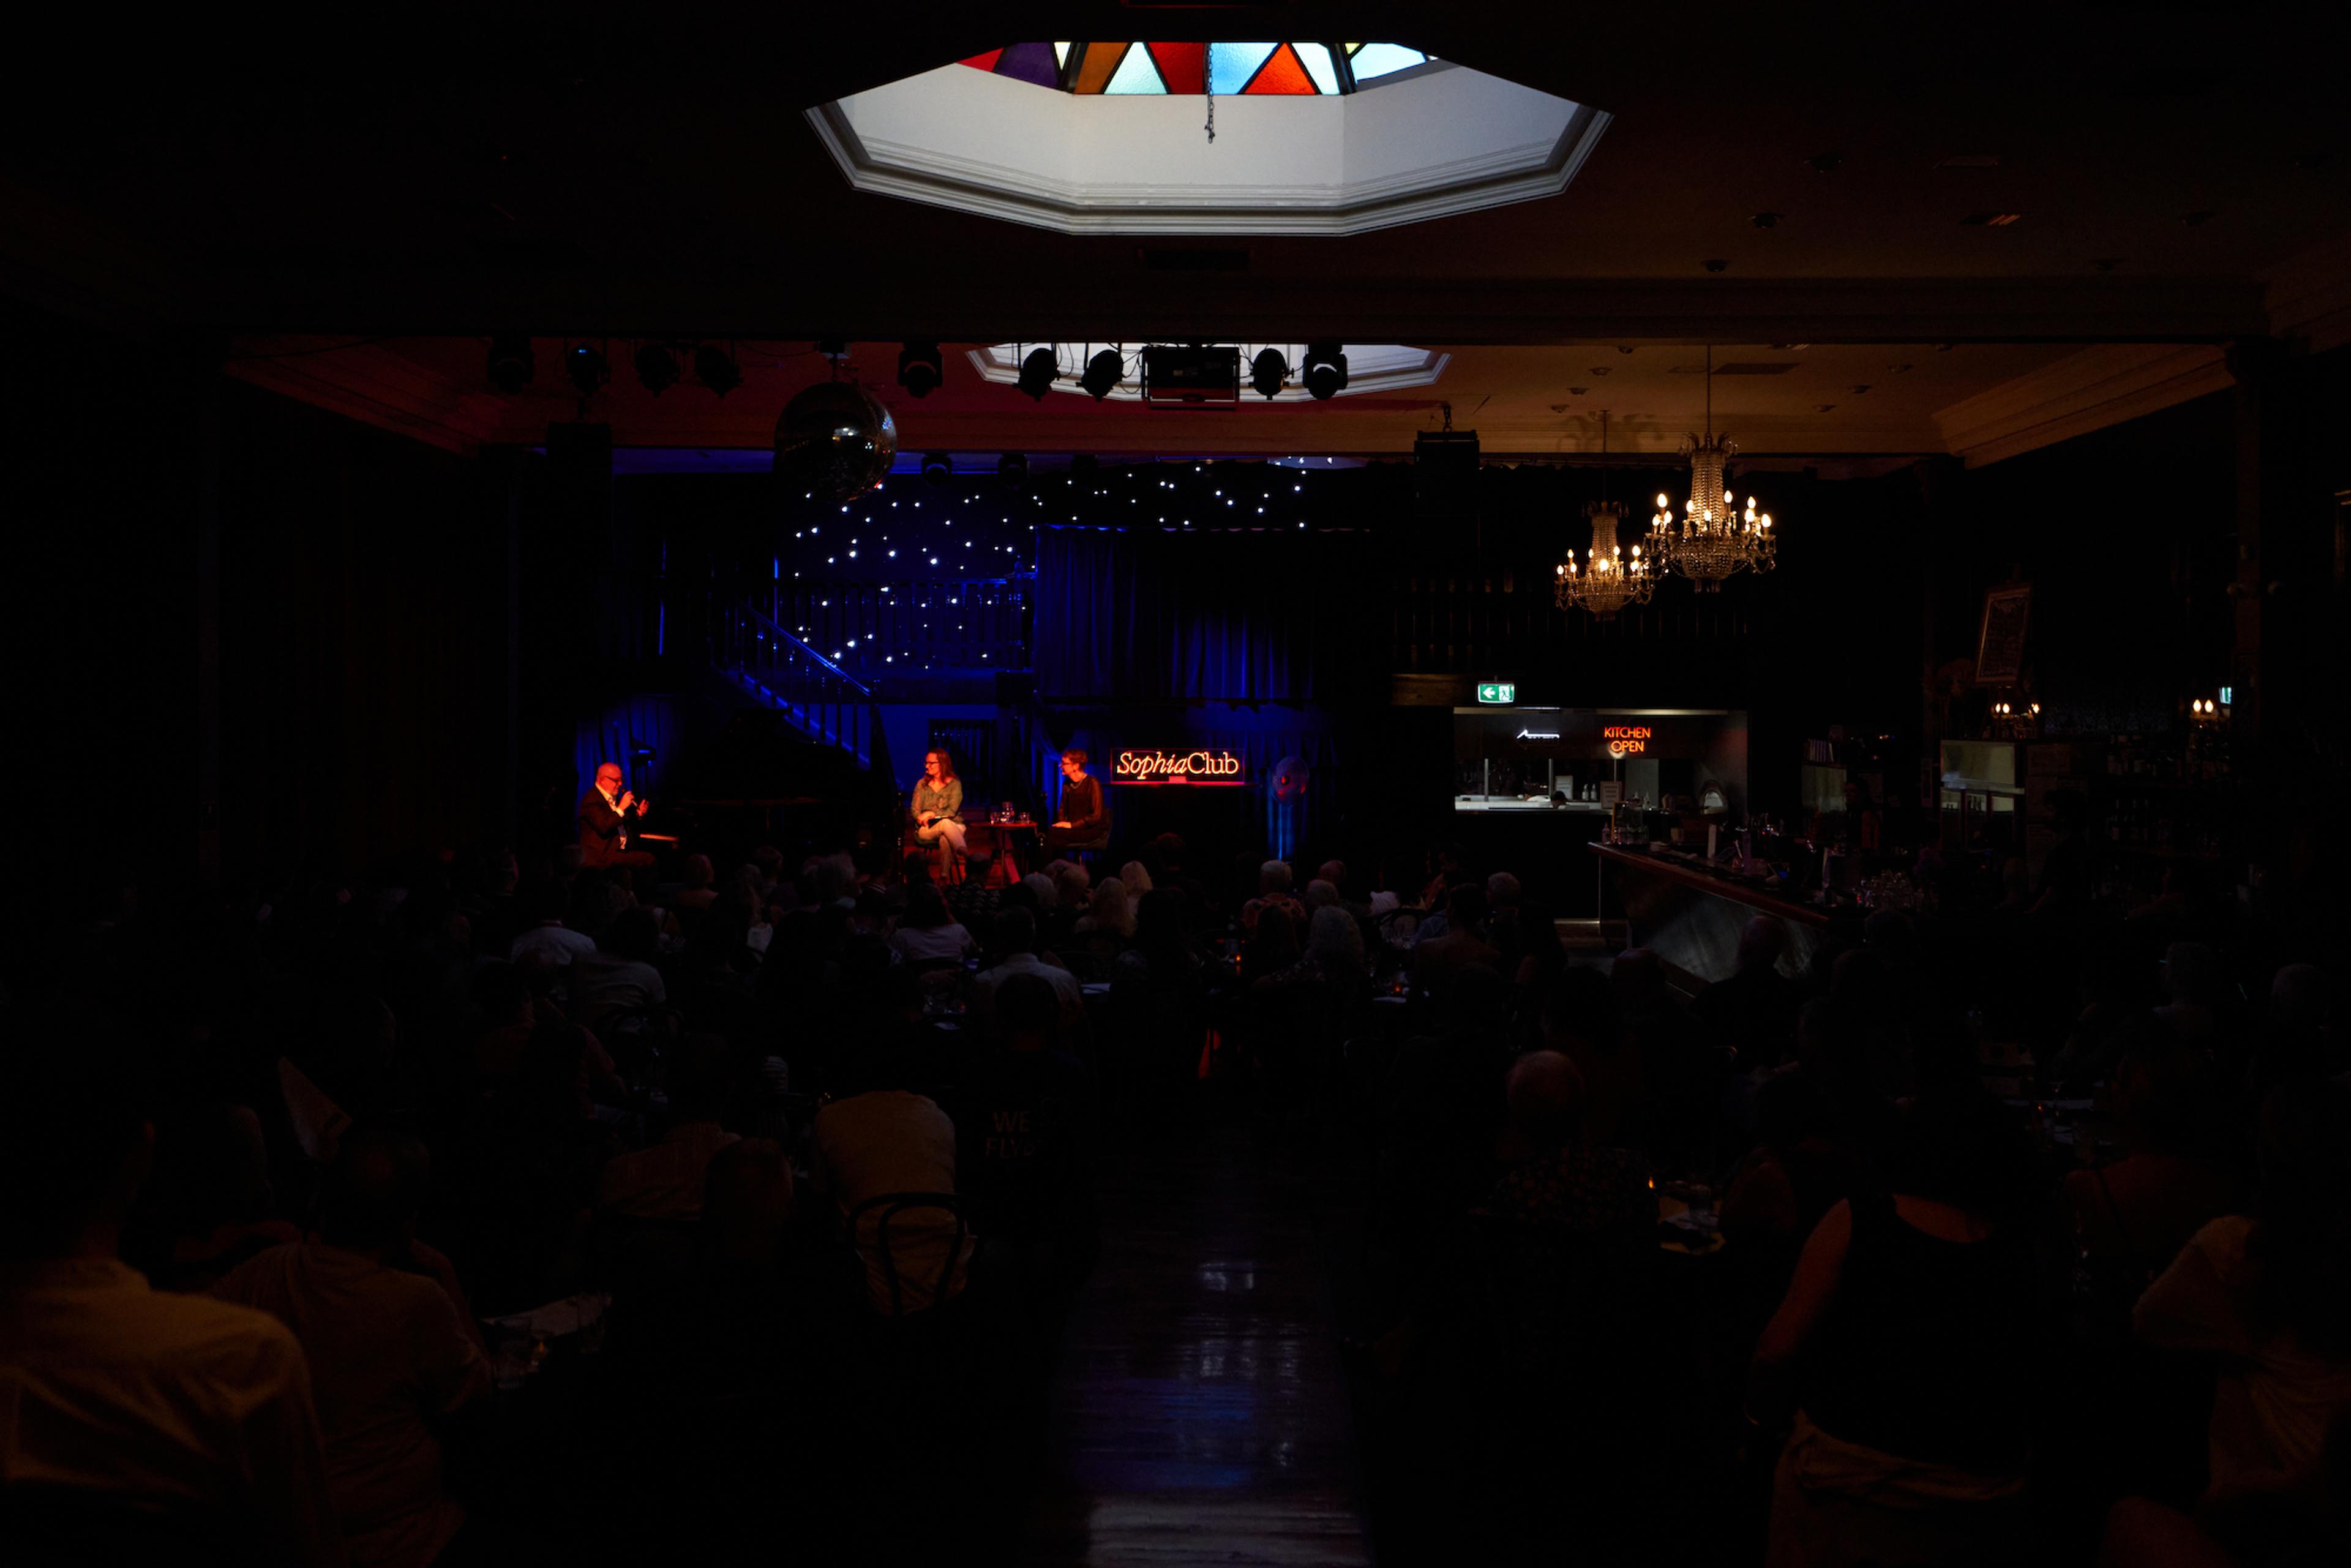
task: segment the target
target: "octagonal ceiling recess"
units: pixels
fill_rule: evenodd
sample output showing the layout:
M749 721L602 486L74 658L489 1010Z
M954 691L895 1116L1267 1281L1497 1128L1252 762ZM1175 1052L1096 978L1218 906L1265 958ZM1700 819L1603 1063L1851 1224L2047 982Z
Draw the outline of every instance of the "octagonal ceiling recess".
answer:
M1252 94L1208 99L1188 93L1043 91L1032 81L955 62L808 110L809 120L853 188L1073 234L1346 235L1554 195L1566 189L1610 121L1608 113L1449 62L1433 60L1343 93ZM1215 138L1206 134L1207 104L1213 102Z

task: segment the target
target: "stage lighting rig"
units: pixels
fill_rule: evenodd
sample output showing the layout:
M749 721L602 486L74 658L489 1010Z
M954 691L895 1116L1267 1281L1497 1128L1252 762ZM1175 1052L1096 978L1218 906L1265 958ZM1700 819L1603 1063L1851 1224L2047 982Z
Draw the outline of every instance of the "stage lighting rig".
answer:
M535 376L535 359L531 337L526 333L506 333L493 336L486 361L486 378L495 390L509 395L518 394L529 385Z
M904 343L898 359L897 382L914 399L922 399L939 387L944 381L944 361L938 344L931 340L911 341Z
M1035 400L1041 401L1058 376L1058 361L1054 350L1049 347L1039 347L1029 351L1022 360L1017 383L1019 390Z
M1250 373L1250 385L1269 401L1278 396L1289 374L1290 368L1284 356L1279 349L1269 347L1260 351L1252 361Z
M634 352L633 364L637 379L646 391L656 397L680 380L680 368L676 352L667 343L647 342L639 345Z
M1118 386L1123 376L1123 357L1117 349L1104 347L1089 360L1080 380L1080 385L1089 395L1098 401L1104 399Z
M565 351L564 369L566 378L580 399L585 400L602 389L610 381L610 365L604 351L593 345L585 342L570 344Z
M1328 340L1308 343L1301 373L1301 382L1316 400L1328 400L1348 386L1347 361L1342 344Z
M716 345L705 343L695 349L694 359L695 378L704 386L722 398L742 383L742 373L730 348L723 350Z

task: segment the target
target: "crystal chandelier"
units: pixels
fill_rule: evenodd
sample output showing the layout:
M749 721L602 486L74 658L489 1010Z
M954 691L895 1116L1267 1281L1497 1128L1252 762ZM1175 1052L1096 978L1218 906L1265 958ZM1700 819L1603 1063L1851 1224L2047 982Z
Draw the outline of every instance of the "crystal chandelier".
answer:
M1623 607L1648 602L1656 588L1656 576L1639 544L1634 544L1628 559L1616 537L1625 517L1625 508L1605 499L1604 467L1604 497L1584 507L1585 517L1590 520L1592 538L1584 565L1580 569L1571 548L1556 570L1556 601L1561 609L1581 608L1603 621L1612 620ZM1607 453L1607 412L1603 410L1603 456Z
M1749 497L1743 513L1737 509L1733 495L1724 485L1724 466L1737 448L1729 437L1711 431L1711 348L1706 360L1707 403L1705 434L1687 435L1682 452L1693 467L1690 497L1677 524L1667 495L1659 493L1650 531L1651 551L1658 570L1669 570L1689 579L1698 592L1719 591L1723 580L1742 570L1770 570L1774 562L1776 544L1770 514L1757 512L1754 498Z

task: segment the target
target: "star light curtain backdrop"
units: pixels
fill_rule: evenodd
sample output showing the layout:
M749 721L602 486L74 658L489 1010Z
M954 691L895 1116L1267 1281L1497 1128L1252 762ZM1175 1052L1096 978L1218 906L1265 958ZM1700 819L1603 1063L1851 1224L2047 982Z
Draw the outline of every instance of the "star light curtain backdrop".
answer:
M961 64L995 74L1080 95L1101 95L1337 96L1433 60L1426 52L1394 43L1271 42L1029 42L1013 44L966 58Z

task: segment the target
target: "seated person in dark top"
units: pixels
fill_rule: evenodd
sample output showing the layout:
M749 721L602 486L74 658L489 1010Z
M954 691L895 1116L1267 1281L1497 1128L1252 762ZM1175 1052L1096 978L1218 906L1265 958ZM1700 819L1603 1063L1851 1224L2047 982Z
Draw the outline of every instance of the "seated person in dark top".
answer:
M1097 1113L1093 1074L1076 1058L1059 1048L1061 1006L1052 986L1034 974L1015 974L997 987L993 1014L1001 1043L971 1065L956 1107L959 1190L970 1197L974 1228L995 1243L1017 1249L1066 1282L1092 1258L1096 1231L1094 1174Z
M1768 1419L1794 1396L1795 1427L1775 1479L1770 1547L1772 1561L1988 1563L2020 1554L2030 1396L2042 1374L2029 1223L2030 1159L2014 1120L1976 1083L1961 1030L1937 1030L1919 1058L1920 1091L1883 1154L1882 1177L1831 1208L1806 1244L1786 1296L1758 1344L1750 1380L1750 1408Z
M1793 981L1780 974L1776 967L1787 946L1785 925L1774 917L1760 915L1749 920L1740 936L1735 975L1708 987L1695 1005L1698 1018L1718 1041L1736 1053L1735 1071L1746 1072L1776 1062L1794 1043L1795 1017L1801 996Z
M1503 955L1483 936L1487 904L1484 888L1473 882L1455 886L1447 896L1447 926L1443 934L1416 944L1411 950L1411 965L1416 982L1425 989L1442 983L1463 967L1475 965L1502 972Z
M1593 1237L1647 1247L1658 1216L1648 1169L1639 1156L1626 1150L1590 1146L1584 1139L1585 1094L1582 1075L1569 1058L1554 1051L1536 1051L1520 1057L1510 1071L1506 1086L1508 1123L1503 1149L1510 1167L1486 1201L1485 1208L1496 1217L1525 1223L1559 1227Z
M1111 830L1110 813L1101 782L1084 770L1089 757L1083 749L1074 748L1063 752L1061 761L1063 786L1058 817L1044 832L1044 847L1050 856L1072 849L1100 848L1107 843Z

